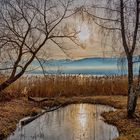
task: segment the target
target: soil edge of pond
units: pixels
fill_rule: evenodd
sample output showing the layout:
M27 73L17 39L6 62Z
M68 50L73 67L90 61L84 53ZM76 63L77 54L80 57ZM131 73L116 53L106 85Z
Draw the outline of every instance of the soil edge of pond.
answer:
M58 100L54 106L61 104L64 106L71 104L82 103L96 104L107 105L113 107L117 109L116 111L106 112L105 111L102 115L104 119L104 121L117 127L120 136L116 139L119 140L140 140L140 125L138 122L140 118L137 117L131 120L128 120L126 114L126 109L125 111L127 98L126 96L93 96L91 97L77 97L67 98L63 97ZM38 105L37 103L29 102L26 98L23 98L19 99L15 99L5 103L3 107L3 103L0 103L0 139L4 139L6 137L16 129L16 124L24 117L31 115L35 115L41 112L40 106L48 106L53 103L51 102L53 101L47 101L43 103ZM136 111L140 111L140 107L138 104L138 110ZM140 100L137 102L140 103ZM14 107L12 110L12 106Z

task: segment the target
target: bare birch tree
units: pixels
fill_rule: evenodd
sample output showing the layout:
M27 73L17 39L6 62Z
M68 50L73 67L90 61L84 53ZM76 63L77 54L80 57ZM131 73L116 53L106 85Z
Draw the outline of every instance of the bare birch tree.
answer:
M133 66L134 68L133 61L133 57L134 55L138 55L139 50L140 24L140 0L103 0L105 1L100 0L96 1L96 0L92 3L92 6L88 6L83 10L92 20L96 24L100 27L101 27L103 32L108 36L107 39L112 39L113 46L114 48L119 47L122 52L122 47L127 59L128 73L128 104L127 108L128 112L128 116L129 118L133 117L135 110L137 102L138 94L136 94L133 82Z

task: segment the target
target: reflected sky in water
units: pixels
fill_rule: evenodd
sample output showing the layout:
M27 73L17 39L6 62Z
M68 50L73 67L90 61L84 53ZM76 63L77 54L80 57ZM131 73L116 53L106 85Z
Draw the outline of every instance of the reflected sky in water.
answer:
M74 104L46 114L35 120L27 125L23 127L18 127L16 131L12 135L7 138L7 140L111 140L119 135L116 127L107 124L103 122L103 118L101 117L101 113L105 111L110 111L114 110L113 108L106 106L101 105L81 104Z

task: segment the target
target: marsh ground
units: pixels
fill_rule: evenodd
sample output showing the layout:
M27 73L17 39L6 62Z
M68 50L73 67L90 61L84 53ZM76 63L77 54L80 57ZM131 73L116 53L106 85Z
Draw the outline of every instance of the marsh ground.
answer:
M85 97L70 97L72 98L66 97L61 97L56 100L58 101L55 101L54 105L63 104L64 106L69 104L76 103L82 103L101 104L108 105L117 108L116 112L112 112L104 113L102 114L105 119L106 122L114 125L117 126L120 136L117 140L140 140L140 100L139 98L137 107L136 111L136 114L133 119L127 119L126 110L127 97L125 96L89 96ZM0 103L0 138L6 137L8 135L15 130L17 122L25 116L34 115L42 110L39 108L43 106L48 106L54 102L52 101L47 101L40 104L29 101L28 101L26 97L22 97L22 98L13 99L9 101L4 101Z

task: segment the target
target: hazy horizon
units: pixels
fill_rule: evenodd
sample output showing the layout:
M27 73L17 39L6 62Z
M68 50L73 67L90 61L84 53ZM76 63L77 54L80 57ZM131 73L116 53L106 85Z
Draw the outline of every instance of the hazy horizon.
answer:
M118 65L118 58L102 58L96 57L92 58L86 58L74 60L67 59L55 60L41 61L42 64L44 68L46 74L81 74L102 75L109 75L122 74L126 74L126 72L127 68L121 69L121 66ZM41 67L37 69L36 70L31 72L33 74L43 74L42 69ZM32 65L35 68L39 66L39 63L36 61L34 61Z

